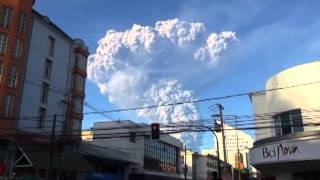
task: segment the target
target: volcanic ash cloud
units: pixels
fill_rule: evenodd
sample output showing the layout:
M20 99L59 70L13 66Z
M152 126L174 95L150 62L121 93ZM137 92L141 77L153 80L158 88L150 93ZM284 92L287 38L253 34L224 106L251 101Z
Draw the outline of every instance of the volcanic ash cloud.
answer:
M205 76L219 66L221 56L230 44L238 41L235 33L230 31L218 33L208 33L204 24L197 22L187 22L176 19L161 21L156 22L155 27L137 25L133 25L132 28L124 31L109 30L104 37L100 39L95 54L91 55L88 60L88 78L97 84L100 89L101 93L107 96L109 101L121 107L129 107L155 105L160 105L175 102L189 101L195 99L192 91L184 88L197 85L200 79ZM167 124L195 121L201 119L200 115L194 103L192 103L175 106L168 106L138 111L137 115L144 117L152 121ZM186 143L189 148L198 148L201 143L201 133L182 133L175 136L180 138Z

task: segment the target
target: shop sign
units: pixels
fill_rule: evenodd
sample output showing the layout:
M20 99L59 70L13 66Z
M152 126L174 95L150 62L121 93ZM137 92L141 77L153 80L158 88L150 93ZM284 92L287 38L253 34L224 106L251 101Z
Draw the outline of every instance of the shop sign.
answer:
M281 157L292 156L297 155L295 154L300 153L299 148L296 144L285 145L281 144L277 144L277 145L270 147L266 146L261 148L261 152L264 159L273 158L277 158L275 159L280 160Z
M259 164L283 162L291 161L308 160L316 160L320 159L320 143L319 139L313 140L314 140L302 141L280 142L272 144L264 145L266 146L253 147L250 151L250 160L252 165Z

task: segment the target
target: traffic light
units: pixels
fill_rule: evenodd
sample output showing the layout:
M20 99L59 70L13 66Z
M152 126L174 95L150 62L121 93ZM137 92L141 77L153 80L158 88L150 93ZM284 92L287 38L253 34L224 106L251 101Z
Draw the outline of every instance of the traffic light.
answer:
M160 128L159 123L152 123L151 126L151 133L152 139L159 139L160 133Z

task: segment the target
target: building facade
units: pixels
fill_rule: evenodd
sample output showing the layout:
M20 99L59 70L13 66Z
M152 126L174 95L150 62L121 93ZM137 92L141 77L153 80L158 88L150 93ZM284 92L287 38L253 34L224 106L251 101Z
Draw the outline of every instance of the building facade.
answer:
M29 47L26 70L24 77L22 92L22 96L20 106L19 117L40 117L28 120L21 119L18 123L18 127L21 133L32 133L37 136L50 133L53 125L54 114L57 114L56 135L63 135L69 139L78 134L80 140L82 120L83 102L85 94L86 67L87 63L88 50L84 43L81 39L73 39L58 27L47 17L42 15L35 11L32 12L32 24Z
M135 164L130 167L129 168L130 179L134 180L137 179L153 179L157 180L164 179L180 179L181 177L180 167L181 161L180 156L180 152L183 146L181 142L173 137L168 135L160 135L160 140L153 140L150 135L151 129L149 125L141 123L135 123L131 121L113 121L109 122L98 122L94 123L92 144L103 146L107 146L111 149L118 150L129 154L129 160Z
M242 169L246 168L250 168L250 166L248 162L248 157L249 149L253 146L254 138L250 135L242 130L237 130L232 126L229 125L225 123L224 125L225 133L224 131L225 139L225 143L227 158L227 162L232 165L233 168ZM220 157L223 158L223 146L222 133L217 133L217 135L219 143L219 149ZM235 124L234 122L233 125Z
M27 0L23 1L19 0L2 0L0 3L0 129L1 127L0 136L0 165L2 170L0 176L5 176L9 174L8 167L10 160L14 157L14 153L9 151L12 137L16 134L17 118L13 118L17 116L21 94L22 84L22 78L25 70L27 49L30 31L31 14L32 12L33 0Z
M257 128L256 133L257 138L252 149L250 151L251 162L253 166L260 170L263 175L272 179L317 179L320 175L319 167L320 162L319 153L320 143L319 139L320 135L319 127L320 89L319 79L320 75L320 61L315 61L310 63L297 66L283 71L269 79L266 84L266 89L278 89L280 90L267 91L264 93L252 93L250 96L253 106L253 112L255 116L255 123Z
M24 150L25 145L40 144L44 145L49 143L52 130L54 123L54 114L58 114L55 127L55 134L57 142L66 142L63 144L72 144L81 141L81 132L83 104L85 93L86 67L87 63L88 49L81 39L73 39L51 21L48 17L44 16L32 9L35 0L0 0L0 108L0 168L6 170L0 176L11 176L15 168L16 159Z
M215 156L208 154L210 155L204 155L197 153L193 153L192 156L192 179L195 180L203 180L214 179L218 177L218 158ZM223 171L223 167L222 166L221 171ZM222 162L221 162L222 164L224 163Z
M23 83L22 81L26 63L26 57L28 49L28 44L32 12L33 0L27 0L23 1L19 0L2 0L0 3L0 99L1 115L0 121L1 133L3 138L9 137L9 134L12 134L16 124L17 119L13 118L17 116Z

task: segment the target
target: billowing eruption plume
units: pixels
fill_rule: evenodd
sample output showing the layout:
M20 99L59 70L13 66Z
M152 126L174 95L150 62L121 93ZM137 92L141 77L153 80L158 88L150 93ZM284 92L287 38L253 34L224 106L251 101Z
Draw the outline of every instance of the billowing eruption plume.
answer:
M101 93L107 95L110 102L122 107L132 107L139 106L158 105L176 102L194 100L192 91L183 88L190 85L195 86L203 76L207 76L213 69L218 67L219 62L219 58L230 43L238 41L234 32L208 33L203 23L189 23L175 19L157 22L154 27L135 25L130 29L122 32L111 30L107 31L106 35L99 41L96 53L90 56L88 66L88 78L96 83L100 89ZM195 104L190 103L176 106L169 106L143 110L136 112L139 116L147 118L154 122L159 122L165 124L195 121L201 119ZM198 148L201 143L201 133L183 133L176 135L184 141L189 148Z

